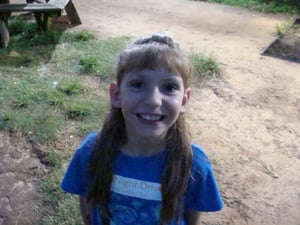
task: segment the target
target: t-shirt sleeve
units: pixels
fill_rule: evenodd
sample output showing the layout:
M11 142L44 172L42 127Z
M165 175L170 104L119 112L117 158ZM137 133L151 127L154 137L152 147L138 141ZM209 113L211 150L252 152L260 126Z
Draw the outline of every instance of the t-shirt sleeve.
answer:
M199 146L192 145L193 155L193 161L192 172L191 176L185 197L185 209L200 211L207 212L218 211L223 208L223 203L221 195L215 178L212 166L207 156Z
M96 133L93 132L88 135L77 149L75 153L68 166L61 183L61 187L64 191L72 194L83 195L86 193L88 187L89 181L89 164L90 156L92 152L95 142L96 137Z

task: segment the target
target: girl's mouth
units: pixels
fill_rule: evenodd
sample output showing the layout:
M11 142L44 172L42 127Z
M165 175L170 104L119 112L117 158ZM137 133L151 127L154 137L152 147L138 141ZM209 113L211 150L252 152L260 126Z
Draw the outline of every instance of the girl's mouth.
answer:
M160 115L146 114L137 114L137 116L141 119L152 122L157 122L163 120L164 116Z

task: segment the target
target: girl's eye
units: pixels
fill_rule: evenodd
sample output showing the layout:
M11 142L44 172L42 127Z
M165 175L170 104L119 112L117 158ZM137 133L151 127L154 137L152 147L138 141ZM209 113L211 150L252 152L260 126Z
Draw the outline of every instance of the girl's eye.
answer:
M164 88L165 92L170 93L172 93L178 90L179 88L180 87L176 84L168 84L164 85Z
M141 81L134 81L130 83L130 87L137 89L139 89L143 87L144 85L145 84Z

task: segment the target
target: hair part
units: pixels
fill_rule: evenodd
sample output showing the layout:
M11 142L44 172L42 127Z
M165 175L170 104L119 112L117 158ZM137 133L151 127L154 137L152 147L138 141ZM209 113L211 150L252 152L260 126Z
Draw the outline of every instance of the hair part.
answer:
M91 158L91 184L87 196L87 201L91 207L99 206L101 210L102 222L105 225L109 224L110 214L109 209L110 189L113 178L113 168L114 158L117 150L127 142L125 122L121 109L112 106L110 111L105 120L101 131L98 135L94 149ZM164 225L174 218L179 219L183 204L183 197L189 181L192 159L190 136L186 126L184 115L181 113L176 121L167 133L166 142L166 148L168 152L167 162L162 175L161 189L162 197L162 206L160 214L160 224ZM189 87L192 73L192 68L187 58L174 41L170 37L154 34L155 35L140 38L124 50L120 55L116 70L117 80L119 86L123 79L125 74L132 71L148 69L159 69L163 68L167 71L181 76L184 84L185 89Z

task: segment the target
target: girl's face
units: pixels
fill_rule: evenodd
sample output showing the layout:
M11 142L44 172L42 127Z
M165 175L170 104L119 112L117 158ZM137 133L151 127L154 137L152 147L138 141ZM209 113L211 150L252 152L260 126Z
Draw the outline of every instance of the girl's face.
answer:
M124 74L124 78L119 86L115 83L111 84L110 92L111 96L111 102L114 107L121 108L125 120L127 136L130 139L135 139L142 138L142 140L155 141L164 141L168 130L176 121L180 113L185 112L190 95L190 89L184 89L183 81L181 76L172 74L164 70L159 69L152 70L146 69L141 71L134 71Z

